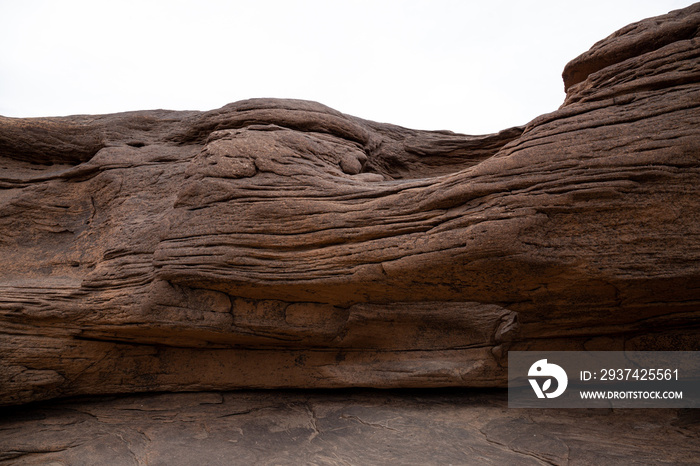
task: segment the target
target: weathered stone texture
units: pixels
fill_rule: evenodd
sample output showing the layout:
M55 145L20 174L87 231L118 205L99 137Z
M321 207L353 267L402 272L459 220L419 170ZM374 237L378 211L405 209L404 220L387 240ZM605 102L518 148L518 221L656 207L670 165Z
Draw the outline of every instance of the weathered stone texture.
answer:
M0 463L16 465L153 465L343 465L467 465L490 464L542 465L638 464L647 465L695 465L700 454L698 410L653 409L649 410L610 410L506 409L505 392L446 391L339 391L266 391L223 393L146 394L83 400L57 401L44 405L0 410Z
M210 112L144 111L112 115L0 120L0 404L14 404L69 395L152 391L209 390L262 387L381 387L504 386L508 349L680 349L699 350L700 308L700 5L695 6L630 26L600 42L565 68L567 96L563 107L524 126L485 136L413 130L354 118L313 102L261 99L238 102Z

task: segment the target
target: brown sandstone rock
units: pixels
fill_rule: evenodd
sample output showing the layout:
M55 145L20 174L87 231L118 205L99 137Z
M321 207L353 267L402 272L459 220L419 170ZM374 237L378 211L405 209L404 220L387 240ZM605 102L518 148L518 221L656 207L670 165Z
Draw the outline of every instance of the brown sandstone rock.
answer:
M267 387L389 387L504 386L508 349L699 349L700 307L700 38L700 4L625 28L600 43L565 68L567 96L563 107L524 126L484 136L413 130L359 119L312 102L262 99L238 102L210 112L145 111L111 115L29 119L0 118L0 404L15 404L67 395Z
M162 465L385 465L467 465L492 464L537 465L608 465L612 464L695 465L700 454L698 410L606 410L506 409L505 392L443 391L339 391L268 391L217 393L144 394L118 398L108 397L84 400L58 401L43 405L0 410L0 463L16 465Z

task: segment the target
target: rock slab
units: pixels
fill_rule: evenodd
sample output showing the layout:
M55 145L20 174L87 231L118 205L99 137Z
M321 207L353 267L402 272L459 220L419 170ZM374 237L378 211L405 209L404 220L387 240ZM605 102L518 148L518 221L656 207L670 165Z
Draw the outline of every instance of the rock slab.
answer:
M385 392L340 390L283 392L273 391L145 395L66 401L26 408L13 415L7 408L0 416L0 464L26 465L49 464L91 465L108 463L112 465L229 465L233 464L268 465L373 465L390 464L413 465L458 464L576 465L604 464L677 465L697 464L700 453L700 418L697 410L605 410L507 409L505 392L462 390Z

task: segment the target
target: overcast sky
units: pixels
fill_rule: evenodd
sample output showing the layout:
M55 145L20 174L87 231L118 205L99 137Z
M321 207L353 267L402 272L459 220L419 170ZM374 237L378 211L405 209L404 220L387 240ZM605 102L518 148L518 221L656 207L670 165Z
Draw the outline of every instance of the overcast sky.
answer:
M104 113L153 108L209 110L239 100L256 97L283 97L315 100L352 115L419 129L445 129L472 134L487 133L526 123L538 115L555 110L564 101L561 73L565 64L595 43L626 24L690 5L692 1L643 0L529 1L457 1L437 0L415 1L260 1L194 1L0 0L0 115L21 117Z

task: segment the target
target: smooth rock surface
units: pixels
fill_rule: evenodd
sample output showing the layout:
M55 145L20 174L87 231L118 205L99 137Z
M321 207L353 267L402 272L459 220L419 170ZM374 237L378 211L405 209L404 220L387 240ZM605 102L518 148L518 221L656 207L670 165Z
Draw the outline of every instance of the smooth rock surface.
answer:
M565 68L567 96L563 107L524 126L484 136L414 130L362 120L313 102L261 99L238 102L210 112L144 111L112 115L0 120L0 404L7 405L81 394L274 388L504 386L508 349L607 350L699 350L700 318L700 4L630 26L600 42Z
M506 464L529 465L695 465L700 457L700 418L697 410L605 410L507 409L503 391L339 391L280 392L276 391L146 395L61 402L0 412L0 463L18 465L56 464L85 465L103 464L118 465L213 465L369 465Z

